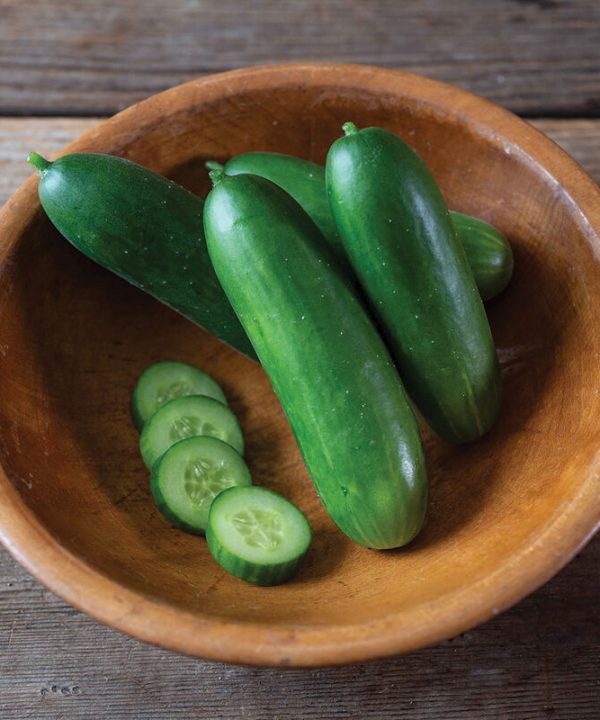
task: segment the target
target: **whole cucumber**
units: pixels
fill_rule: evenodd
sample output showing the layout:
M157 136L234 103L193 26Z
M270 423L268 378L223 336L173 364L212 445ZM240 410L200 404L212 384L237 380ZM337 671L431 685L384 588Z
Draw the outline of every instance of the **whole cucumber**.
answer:
M290 194L310 216L332 248L345 261L344 249L328 203L325 182L325 170L323 166L300 158L279 153L254 151L241 154L228 160L224 166L211 161L205 163L210 170L224 167L226 175L253 174L270 180Z
M224 169L228 175L247 173L258 175L270 180L281 187L293 197L311 217L342 262L348 267L341 239L331 212L327 197L324 166L289 155L269 152L246 152L227 161ZM490 224L474 217L451 211L451 216L457 235L463 246L483 300L489 300L503 291L512 277L513 257L510 245L504 236ZM206 165L214 169L219 163L210 162Z
M483 300L489 300L497 296L506 288L512 277L514 263L512 251L510 245L502 233L489 223L469 215L451 211L450 215L458 238L462 244L481 296Z
M492 427L500 409L501 385L499 365L485 311L464 251L458 240L442 195L432 176L414 150L392 133L380 128L368 128L360 131L350 122L344 125L345 135L333 144L327 156L326 175L330 206L350 261L379 323L408 392L433 431L448 442L463 443L477 439Z
M31 153L28 160L40 171L39 194L41 203L49 218L68 241L90 258L179 312L249 357L257 357L216 277L206 249L202 223L203 201L199 198L171 181L133 162L114 156L99 154L67 154L51 163L36 153Z
M210 256L221 283L258 354L290 422L311 477L330 517L349 538L364 546L383 549L404 545L416 535L423 524L427 497L426 469L417 423L396 370L381 339L357 297L349 287L312 220L290 196L272 182L253 175L225 176L221 170L211 173L215 186L205 202L204 225Z

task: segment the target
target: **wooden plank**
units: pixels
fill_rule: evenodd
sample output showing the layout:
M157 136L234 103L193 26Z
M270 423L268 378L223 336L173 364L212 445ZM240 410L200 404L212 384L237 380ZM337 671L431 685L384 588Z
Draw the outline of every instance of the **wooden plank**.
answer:
M194 660L151 647L109 630L63 604L29 577L5 552L0 552L0 717L4 720L48 720L93 718L97 720L176 720L182 718L270 720L392 720L599 720L600 692L598 669L600 662L600 574L600 538L596 539L551 582L508 612L478 628L443 644L403 657L348 667L305 671L242 668Z
M30 577L4 550L0 551L0 717L4 720L114 719L156 720L184 718L271 720L326 719L479 720L484 717L505 720L597 720L599 712L600 616L599 537L587 546L556 578L511 610L484 625L445 643L404 657L343 668L306 671L267 670L232 667L185 658L143 644L107 629L61 602ZM51 154L96 123L96 119L0 119L0 202L30 174L24 158L32 148ZM536 120L534 124L555 139L600 181L600 121L562 121Z
M532 124L560 145L576 160L581 164L591 177L600 183L600 122L592 120L580 120L562 121L544 119L540 120L531 120Z
M35 150L51 156L77 137L95 125L100 119L65 118L47 119L22 119L0 118L0 206L5 203L9 196L33 173L33 169L26 161L29 152Z
M81 134L100 122L101 118L0 118L0 205L2 205L17 188L31 173L31 168L26 162L27 154L34 149L50 156ZM557 120L537 119L530 122L556 141L581 164L593 178L600 182L600 120Z
M0 0L0 114L109 114L155 92L208 73L254 64L299 60L347 61L402 68L456 84L522 113L571 117L600 115L600 4L595 0L488 0L484 3L473 0L431 0L410 3L393 0L306 0L296 3L267 0L219 0L125 0L107 5L80 0Z

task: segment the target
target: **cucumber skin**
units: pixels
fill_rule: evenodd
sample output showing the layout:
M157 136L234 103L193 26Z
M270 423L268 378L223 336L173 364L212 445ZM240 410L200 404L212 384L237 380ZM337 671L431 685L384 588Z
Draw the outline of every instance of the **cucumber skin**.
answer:
M247 582L261 586L272 586L284 583L292 578L297 572L306 552L295 560L284 563L280 563L269 566L264 565L259 567L240 558L226 550L216 538L211 529L209 512L209 522L206 533L207 544L211 554L218 564L229 573ZM217 497L211 506L211 512L214 505Z
M497 296L506 288L512 277L514 262L511 246L503 235L492 225L480 219L460 213L451 211L450 214L458 237L462 244L477 284L478 289L483 300L487 301Z
M325 168L315 163L289 155L267 152L248 152L230 159L224 167L228 175L247 173L258 175L272 181L291 195L311 217L348 272L352 272L347 260L344 248L327 199ZM504 290L511 278L513 269L513 255L509 244L504 236L489 223L467 215L451 211L450 214L458 237L462 244L483 300L490 300Z
M178 402L184 398L200 398L211 401L209 405L215 403L219 406L227 409L227 410L235 420L235 424L238 432L237 443L237 447L225 441L231 447L243 457L245 447L245 443L242 431L237 418L228 406L213 398L206 396L184 396L170 400L160 407L147 421L142 429L139 440L140 454L147 468L151 470L166 451L176 443L171 444L161 455L157 455L150 463L149 459L154 453L152 446L148 438L153 429L153 425L157 422L157 415L174 403Z
M225 549L216 539L212 532L209 519L206 535L207 544L211 554L218 564L229 573L247 582L261 586L273 586L286 582L296 575L300 565L306 553L300 556L296 560L285 563L274 564L270 566L261 566L260 568L239 558Z
M159 361L147 367L138 378L132 396L130 404L130 412L132 420L137 430L141 432L145 423L149 420L151 416L144 420L138 408L137 395L138 397L140 382L146 373L157 365L161 365L171 362L179 362L177 361ZM216 381L211 376L207 376L211 378L220 391L220 395L218 397L215 395L208 395L211 397L226 405L228 404L224 393Z
M290 422L310 474L327 511L341 530L355 542L375 549L403 546L417 534L423 524L427 501L427 485L424 456L416 420L390 356L357 297L337 269L313 221L291 197L270 181L249 174L223 178L210 193L205 204L204 222L210 256L220 280L258 354Z
M340 138L331 147L327 158L326 173L329 202L350 261L369 300L408 391L433 432L449 442L458 444L473 441L489 431L498 416L501 399L501 381L498 361L486 314L464 251L457 239L443 197L433 178L414 150L393 134L380 128L368 128Z
M248 152L230 159L225 165L225 170L228 175L247 174L254 174L271 181L286 191L310 216L332 248L345 263L345 251L327 201L324 167L309 161L284 154L267 152Z
M207 544L211 554L218 564L231 574L247 582L262 586L271 586L281 584L289 580L296 575L310 545L310 540L303 553L293 560L284 562L258 566L242 559L227 550L218 540L212 528L211 519L211 514L218 511L219 505L228 491L236 488L228 488L220 493L213 501L210 508L206 533ZM312 540L312 531L309 526L309 536Z
M206 533L198 528L183 521L175 514L171 511L165 499L160 487L159 476L159 470L164 454L154 465L150 474L150 488L156 505L161 514L167 519L170 524L186 532L202 536Z
M159 476L160 466L166 453L157 460L152 469L150 475L150 487L156 506L163 516L175 527L189 533L204 536L207 532L182 520L174 513L171 510L165 499L160 486ZM176 447L177 443L170 447ZM181 443L187 440L182 440Z
M169 306L254 360L256 355L219 284L207 254L202 227L203 201L171 181L133 162L111 155L75 153L63 156L41 171L38 191L41 203L51 221L69 242L88 257Z

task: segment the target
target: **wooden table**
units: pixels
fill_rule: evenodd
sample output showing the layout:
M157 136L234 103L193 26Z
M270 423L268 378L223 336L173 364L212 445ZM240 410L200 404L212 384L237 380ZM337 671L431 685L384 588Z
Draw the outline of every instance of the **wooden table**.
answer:
M600 179L600 5L597 0L425 0L414 2L395 0L239 0L123 0L119 3L93 3L82 0L0 0L0 204L29 175L24 159L31 148L50 154L104 117L154 92L200 75L244 65L295 59L343 60L400 67L460 85L520 113L566 148L596 179ZM598 720L600 716L600 540L594 540L550 583L495 620L438 646L403 657L346 668L302 671L248 669L198 661L144 645L110 630L65 605L31 578L4 550L0 551L0 719L8 720L208 718L286 720L321 718L463 720Z

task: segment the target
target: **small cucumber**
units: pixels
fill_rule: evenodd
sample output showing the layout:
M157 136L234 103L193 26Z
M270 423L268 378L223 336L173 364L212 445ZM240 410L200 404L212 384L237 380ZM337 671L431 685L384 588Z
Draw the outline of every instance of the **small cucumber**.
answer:
M186 363L174 361L162 361L152 365L146 369L138 379L132 397L132 415L136 426L140 431L148 419L161 407L167 402L178 397L193 395L202 395L207 396L226 404L226 398L221 388L211 376Z
M432 430L440 437L452 443L464 443L477 439L491 428L499 413L501 396L501 381L498 361L486 314L464 251L458 240L442 195L431 174L413 149L393 134L380 128L368 128L360 131L350 122L343 127L346 135L335 142L328 153L326 171L329 201L349 259L378 321L407 390Z
M212 502L217 495L229 487L251 485L251 476L246 464L237 451L227 444L213 437L199 436L184 439L171 446L154 465L151 476L151 489L157 506L163 515L175 526L192 533L203 534L207 528L209 510Z
M254 174L270 180L282 188L296 200L311 217L345 267L351 273L339 233L329 206L326 189L325 168L315 163L288 155L268 152L248 152L230 159L224 167L229 176L243 173ZM513 257L510 245L504 236L487 222L451 210L450 214L458 237L464 248L482 298L487 301L499 294L511 279L513 268ZM222 166L209 160L207 167L214 169Z
M221 402L209 397L197 395L175 398L161 407L145 424L140 437L140 451L146 466L151 469L159 458L174 444L188 437L203 436L214 437L230 445L241 455L244 450L244 442L241 430L237 419L231 410Z
M268 179L286 191L310 216L334 251L344 260L344 249L327 201L324 167L309 161L284 154L268 152L247 152L231 159L225 164L224 168L227 175L252 174ZM206 164L209 169L218 169L223 166L209 160Z
M475 217L456 212L450 213L458 237L462 244L477 284L478 289L483 300L489 300L497 296L506 288L512 277L514 263L512 250L510 245L502 233L490 224Z
M270 181L250 174L228 177L221 171L212 171L215 186L206 199L204 221L209 252L220 281L255 348L292 427L309 472L327 511L340 529L354 541L371 548L391 548L406 544L418 533L424 521L427 499L427 481L423 452L417 423L397 372L381 338L353 289L349 286L315 224L294 199Z
M219 284L208 256L202 229L203 200L173 182L137 164L122 158L100 154L67 154L51 163L36 153L31 153L28 161L40 171L39 199L50 220L69 242L88 257L169 306L243 353L255 359L255 354Z
M304 514L290 502L278 494L261 487L232 487L220 493L210 507L206 536L209 549L216 561L231 574L248 582L264 586L281 584L294 576L310 545L312 534L310 526Z

